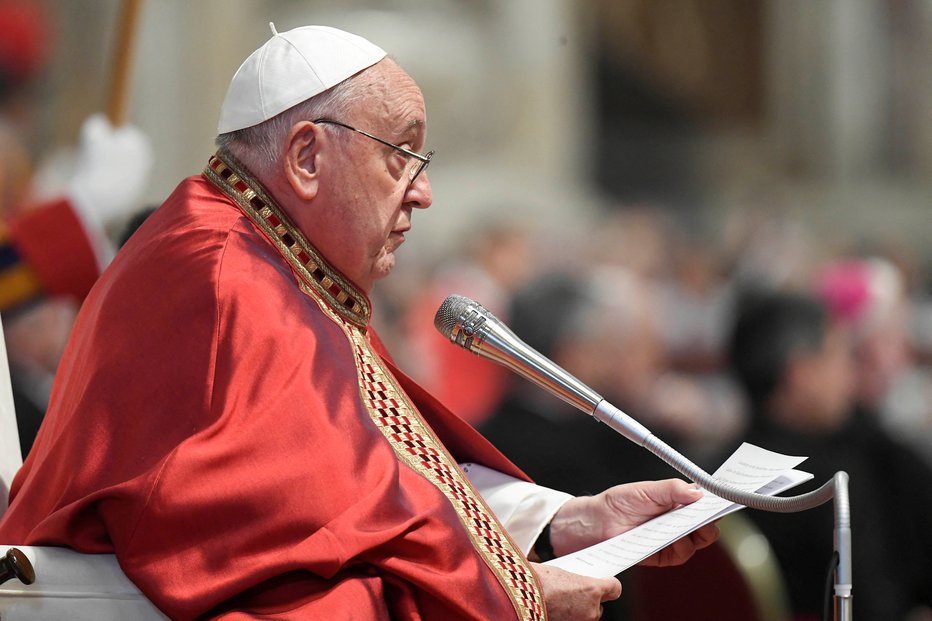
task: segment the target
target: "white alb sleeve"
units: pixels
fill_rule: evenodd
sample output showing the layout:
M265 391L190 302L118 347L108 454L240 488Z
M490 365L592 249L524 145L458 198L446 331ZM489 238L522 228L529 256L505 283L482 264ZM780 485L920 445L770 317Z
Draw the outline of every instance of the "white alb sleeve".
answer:
M505 528L516 545L527 555L543 529L548 524L559 509L574 496L565 493L524 481L478 464L464 462L460 466L476 489Z

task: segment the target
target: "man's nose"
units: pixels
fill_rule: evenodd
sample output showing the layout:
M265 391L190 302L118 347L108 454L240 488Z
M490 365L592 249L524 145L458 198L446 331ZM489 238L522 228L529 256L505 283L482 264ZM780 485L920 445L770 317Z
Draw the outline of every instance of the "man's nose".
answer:
M429 207L432 203L432 191L427 171L423 171L409 186L406 195L405 204L409 205L414 208L425 209Z

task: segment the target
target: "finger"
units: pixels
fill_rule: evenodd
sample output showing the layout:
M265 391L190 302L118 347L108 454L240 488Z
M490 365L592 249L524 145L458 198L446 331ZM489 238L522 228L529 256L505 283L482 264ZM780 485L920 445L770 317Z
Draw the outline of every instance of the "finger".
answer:
M707 547L719 539L720 535L720 531L717 525L713 524L709 524L699 529L690 535L696 549L702 549Z
M690 504L702 497L703 491L696 485L677 478L644 483L643 491L652 502L661 507L674 507L686 504Z
M720 532L717 525L710 524L678 540L662 551L658 559L660 566L677 565L685 563L694 555L696 551L707 547L718 540Z
M622 586L620 582L617 578L610 578L605 580L605 585L601 597L600 602L612 601L617 599L620 597L622 590Z
M672 479L673 484L671 491L671 500L676 503L681 504L690 504L700 499L703 495L703 490L696 484L676 479Z
M676 565L684 563L694 554L696 548L690 537L686 536L676 541L667 548L668 554L665 560L665 565Z
M665 567L679 565L685 563L693 554L696 548L687 536L680 539L667 546L667 547L642 562L642 564L648 566Z

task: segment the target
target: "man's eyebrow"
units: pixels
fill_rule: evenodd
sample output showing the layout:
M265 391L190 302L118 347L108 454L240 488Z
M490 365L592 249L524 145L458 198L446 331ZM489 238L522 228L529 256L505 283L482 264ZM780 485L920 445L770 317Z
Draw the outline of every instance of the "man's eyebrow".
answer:
M407 135L413 132L416 132L424 127L425 123L424 123L423 119L416 118L410 120L401 132L402 135Z

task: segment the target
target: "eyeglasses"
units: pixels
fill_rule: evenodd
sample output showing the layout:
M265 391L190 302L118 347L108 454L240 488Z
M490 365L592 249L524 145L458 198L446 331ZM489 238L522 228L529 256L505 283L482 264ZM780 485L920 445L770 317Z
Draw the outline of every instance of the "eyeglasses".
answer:
M334 120L323 118L313 120L314 123L330 124L342 127L363 135L402 153L418 163L409 170L409 183L413 183L420 174L426 170L434 154L433 150L429 151L426 155L422 155L405 148L392 143L344 123Z

